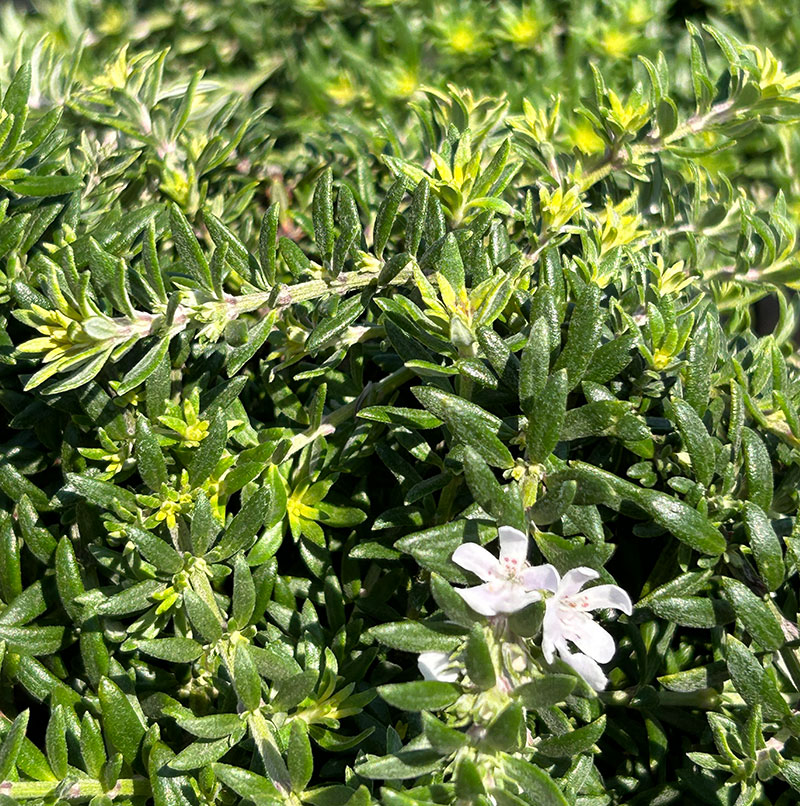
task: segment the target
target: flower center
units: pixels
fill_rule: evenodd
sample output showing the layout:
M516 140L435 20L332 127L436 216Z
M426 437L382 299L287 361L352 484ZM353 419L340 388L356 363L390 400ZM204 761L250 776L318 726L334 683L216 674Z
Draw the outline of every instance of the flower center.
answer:
M559 602L559 606L560 616L563 622L569 623L583 621L587 616L591 618L588 613L589 607L589 601L587 596L580 594L572 596L562 597Z
M501 559L501 571L500 575L510 582L521 584L521 572L527 563L521 565L518 559L514 558L505 557Z

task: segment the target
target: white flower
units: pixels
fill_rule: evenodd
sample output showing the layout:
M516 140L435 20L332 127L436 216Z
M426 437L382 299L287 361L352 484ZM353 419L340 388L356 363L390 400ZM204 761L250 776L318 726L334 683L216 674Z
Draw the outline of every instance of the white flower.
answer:
M431 680L445 682L453 682L457 681L459 675L457 670L451 661L449 654L437 651L428 651L420 654L418 658L418 666L424 680Z
M590 611L603 608L613 608L631 615L632 605L629 595L621 588L615 585L600 585L581 592L583 584L600 576L595 570L583 566L568 571L561 580L556 573L555 594L547 600L543 626L542 649L548 663L552 663L556 650L562 659L578 672L595 690L603 690L608 680L598 664L610 661L615 653L615 645L612 636L592 619ZM575 653L570 650L568 642L574 644L579 651Z
M559 575L551 565L532 567L527 562L528 537L515 528L504 526L499 528L500 554L499 560L483 547L474 543L461 544L452 555L453 562L472 572L485 582L481 585L457 590L471 608L481 615L490 616L513 613L542 598L541 590L556 590Z

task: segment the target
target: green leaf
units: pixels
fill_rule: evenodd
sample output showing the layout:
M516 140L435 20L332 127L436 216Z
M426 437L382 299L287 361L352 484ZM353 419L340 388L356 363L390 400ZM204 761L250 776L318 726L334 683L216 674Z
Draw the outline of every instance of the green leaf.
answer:
M524 744L526 731L525 714L521 705L516 702L510 702L492 720L487 727L484 742L493 749L508 752L516 751Z
M764 512L768 512L771 506L773 494L773 478L772 463L763 440L752 430L745 427L742 431L742 448L743 452L747 485L747 499L760 507Z
M490 465L506 469L512 467L514 462L509 450L497 436L502 427L501 421L475 404L457 396L433 387L413 387L411 391L426 409L444 422L456 440L471 446Z
M0 591L5 602L10 602L22 592L22 585L20 559L20 545L13 528L11 518L6 516L0 526Z
M631 408L627 401L613 400L596 400L587 404L570 410L566 413L560 435L561 439L567 441L594 436L603 436L609 434L617 435L620 421L630 414Z
M171 367L168 353L165 353L161 361L145 381L145 395L147 415L151 420L155 420L164 413L171 390Z
M89 713L84 713L81 723L80 734L80 753L85 765L85 769L95 778L99 777L101 770L107 759L102 733L96 720Z
M152 563L160 571L170 574L175 574L182 570L184 566L183 558L175 549L164 540L136 527L131 526L127 528L127 533L139 549L147 561Z
M694 596L672 597L664 596L653 599L648 605L656 615L682 626L697 628L710 628L729 623L734 620L734 612L726 601Z
M0 623L22 625L35 619L47 610L49 606L50 595L52 588L48 581L43 585L41 580L37 580L13 599L0 615Z
M595 352L589 366L584 374L584 381L605 384L616 378L632 360L632 349L640 338L634 331L629 331L624 334L600 346Z
M464 660L468 676L475 685L482 690L487 690L495 686L496 680L496 675L491 653L483 627L479 624L475 624L472 628L466 642Z
M178 637L168 637L155 639L136 639L136 646L141 652L155 658L173 663L189 663L197 659L202 653L202 646L190 638Z
M66 734L66 726L64 718L64 710L62 705L55 705L52 710L45 734L45 744L48 761L52 770L58 778L62 780L66 778L68 767L68 754Z
M253 614L256 598L256 593L252 575L247 563L242 554L237 554L234 561L234 585L232 601L232 616L236 626L240 630L248 625Z
M546 324L546 328L549 339L549 345L547 349L547 363L549 367L549 354L561 345L561 327L563 315L563 300L557 308L554 290L550 285L540 285L532 297L530 319L533 326L539 320ZM563 288L563 281L560 264L554 274L559 277ZM551 264L559 261L550 261L546 259L543 268L550 266L554 268Z
M498 524L512 526L523 531L527 529L521 497L518 486L512 483L501 487L494 474L478 452L467 445L464 451L464 474L471 493L476 501L484 510L495 518Z
M496 525L474 520L458 520L408 535L394 544L397 549L411 555L424 568L438 573L451 582L469 583L471 580L462 569L451 561L452 554L458 546L465 542L476 542L485 543L497 536Z
M732 635L726 635L725 659L734 686L745 702L752 707L763 705L768 718L778 720L791 713L791 709L782 696L775 683L749 649Z
M233 377L249 360L253 358L266 341L274 327L278 315L276 310L272 310L247 332L247 340L242 344L232 349L228 357L227 368L227 377Z
M208 262L205 257L195 236L186 218L178 206L174 204L169 204L170 225L172 236L182 264L191 277L203 288L209 292L213 292L213 282Z
M246 644L236 644L234 656L233 681L236 692L245 710L250 711L256 710L261 702L261 681L256 667L251 658Z
M619 509L619 501L613 499L620 498L632 501L645 510L656 523L668 530L680 540L693 548L706 554L720 554L726 549L727 543L722 535L704 515L678 499L655 490L644 489L598 468L580 461L570 462L569 470L561 476L574 479L578 482L578 493L575 500L579 503L603 503L614 508Z
M480 617L471 610L465 601L445 579L435 572L431 572L430 581L431 592L437 604L444 612L451 621L463 627L470 628Z
M450 232L446 236L443 242L437 259L434 266L436 271L440 273L445 277L457 294L461 290L465 288L465 271L458 244L454 234Z
M227 420L224 412L218 409L205 437L195 451L193 458L188 468L189 483L193 488L201 486L212 474L223 455L228 436Z
M309 354L313 354L322 349L330 346L333 341L339 338L346 329L360 316L364 309L363 302L359 296L354 296L342 303L333 315L320 322L314 329L306 341L305 349Z
M519 787L529 801L539 806L568 806L568 802L559 788L546 771L528 762L506 755L502 760L501 775L512 784Z
M541 463L551 454L559 440L566 413L566 402L569 389L567 369L560 369L548 377L542 393L536 402L536 407L532 414L528 424L526 441L528 454L532 462Z
M441 753L448 755L467 745L468 739L465 733L445 724L435 717L429 711L422 711L422 723L425 736L434 748Z
M680 399L675 399L670 403L683 441L690 458L696 479L707 488L710 484L714 473L715 457L714 442L708 433L704 424L692 406Z
M49 655L60 652L63 648L65 633L65 626L38 626L22 627L7 625L0 625L0 641L5 641L9 651L22 655L31 656Z
M146 731L145 726L138 712L117 684L105 676L101 681L98 692L104 731L113 748L120 752L127 764L133 764L138 755L140 746Z
M275 693L271 703L273 709L277 711L287 711L304 701L314 690L317 679L317 674L313 669L290 676L278 679L274 687Z
M357 206L351 190L347 185L343 185L339 191L336 208L336 217L338 228L338 234L336 238L331 263L331 270L334 275L338 275L342 270L346 262L360 241L361 227Z
M716 357L716 341L711 332L712 326L711 318L708 314L698 325L688 342L687 353L686 376L684 390L684 400L702 417L707 407L710 390L712 373Z
M424 410L386 406L372 406L360 410L357 415L361 419L401 426L411 429L430 429L442 425L442 420Z
M671 691L684 692L692 692L701 691L713 687L721 686L728 676L724 662L720 661L710 664L658 677L658 681L666 688Z
M77 621L80 616L81 607L75 601L85 590L75 551L69 538L65 536L60 539L56 551L56 583L61 601L70 618Z
M532 324L529 337L520 359L519 396L521 408L524 414L530 419L536 414L537 404L545 389L549 373L550 357L550 329L545 317L539 317Z
M31 482L16 469L10 462L0 460L0 489L10 498L15 501L25 496L32 502L38 512L44 512L51 509L48 497L42 490Z
M263 216L259 236L259 261L268 285L273 285L276 279L277 263L278 230L280 221L280 205L276 202L269 207Z
M453 777L456 796L461 800L474 803L476 798L485 797L486 791L483 781L483 776L477 765L469 756L462 755L457 760Z
M205 739L216 739L226 737L239 731L243 724L242 718L236 714L221 713L199 717L176 714L175 718L178 725L183 729L195 736Z
M240 797L265 806L279 806L284 802L275 786L266 778L251 771L217 762L212 764L211 768L218 779Z
M137 364L126 373L116 390L117 396L123 396L145 382L157 370L164 360L168 350L171 336L167 334L157 340Z
M768 606L745 586L741 582L726 577L722 579L723 590L726 597L730 602L738 618L750 634L765 650L772 651L780 649L785 641L781 626Z
M14 771L25 740L25 735L29 719L29 711L24 709L14 720L0 747L0 780L5 781L9 780Z
M311 271L311 262L297 244L285 237L281 237L278 244L278 250L289 270L294 277L298 277Z
M567 390L575 388L581 380L592 359L594 353L598 346L603 319L600 304L602 290L592 283L587 283L577 302L568 326L567 341L553 368L554 373L562 369L566 369L568 381Z
M427 179L422 178L414 190L408 216L405 241L405 250L411 255L416 256L425 228L430 192L430 186Z
M167 484L167 475L166 464L160 447L147 419L141 416L137 419L136 430L136 455L137 467L140 475L147 486L155 492L159 492L162 484Z
M204 767L217 761L225 755L231 748L231 740L226 737L211 741L194 742L187 746L169 762L169 766L172 770L183 771L188 771Z
M571 675L551 674L544 676L538 676L523 684L514 690L514 696L519 697L525 707L533 709L545 709L565 701L576 685L577 679Z
M16 510L16 515L25 545L40 562L49 565L51 558L55 552L57 544L50 532L38 524L38 514L29 497L23 493L19 498Z
M152 603L151 595L164 588L163 584L155 580L143 580L119 591L97 605L97 612L103 615L115 616L128 614L148 608Z
M3 100L2 109L10 115L18 115L23 112L27 105L32 81L32 67L30 61L24 61L16 71L6 90ZM0 780L4 780L9 776L5 775L0 776Z
M222 627L217 617L205 601L192 589L188 589L183 592L183 600L186 611L193 628L204 641L212 644L217 642L222 636Z
M316 184L313 196L312 211L315 244L323 260L329 260L333 253L334 241L333 178L332 168L327 168L321 175Z
M727 547L725 537L699 512L678 499L656 491L636 488L631 497L638 504L643 507L656 523L668 530L680 540L700 552L711 555L721 554Z
M743 518L746 534L760 573L769 590L774 591L780 587L784 579L785 570L781 543L764 511L756 503L745 501L743 507Z
M390 647L412 653L419 653L429 651L440 651L449 652L455 649L461 643L463 631L454 629L446 624L439 622L418 622L410 621L388 622L374 626L365 633L365 637L371 638Z
M190 534L193 553L197 556L203 556L207 552L209 547L220 530L220 526L213 513L207 496L203 490L198 492L192 516Z
M311 778L313 771L313 760L311 748L305 723L300 720L292 720L287 752L288 768L293 792L300 794L304 792Z
M39 197L56 196L79 190L83 184L83 178L78 175L54 175L46 176L28 175L23 178L12 181L0 180L0 185L19 195Z
M800 761L784 760L781 766L780 774L783 778L796 792L800 792Z
M227 527L223 536L211 553L213 562L219 562L235 554L240 551L248 549L255 541L257 532L265 523L269 527L273 525L270 521L272 514L273 493L271 486L263 486L251 495Z
M405 178L401 176L392 184L380 206L374 223L374 252L376 257L380 258L388 241L397 212L405 191L406 182Z
M422 750L409 750L382 757L368 756L356 764L355 770L358 775L371 779L396 780L404 780L421 776L438 769L443 765L440 754L436 751L428 749Z

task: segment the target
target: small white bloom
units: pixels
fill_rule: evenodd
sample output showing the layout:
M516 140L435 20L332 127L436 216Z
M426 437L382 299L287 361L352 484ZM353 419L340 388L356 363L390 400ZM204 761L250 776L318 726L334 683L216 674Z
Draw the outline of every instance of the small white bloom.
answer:
M457 668L452 663L449 655L445 652L433 651L428 651L420 654L418 658L418 666L424 680L431 680L443 682L456 682L459 676Z
M472 572L485 582L481 585L457 590L471 608L481 615L490 616L513 613L542 598L541 590L556 590L559 575L551 565L532 567L527 562L528 537L515 528L504 526L499 528L500 555L499 560L483 547L474 543L461 544L452 555L453 562Z
M585 566L569 570L561 580L556 573L555 594L547 600L543 626L542 649L546 660L551 663L556 652L596 690L603 690L608 680L599 665L611 660L615 652L615 644L612 636L592 619L591 611L604 608L614 608L630 615L632 611L632 605L629 595L621 588L615 585L601 585L580 591L585 583L598 577L598 572ZM568 642L574 644L579 651L571 652Z

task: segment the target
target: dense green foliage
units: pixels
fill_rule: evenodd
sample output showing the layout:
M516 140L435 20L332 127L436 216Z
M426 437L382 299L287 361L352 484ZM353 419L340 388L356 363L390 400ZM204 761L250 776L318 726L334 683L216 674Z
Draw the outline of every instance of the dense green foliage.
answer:
M800 568L800 375L792 338L797 328L800 80L772 55L796 53L800 24L776 4L746 5L686 24L663 1L511 3L346 3L258 1L48 2L28 15L8 4L0 12L0 677L0 806L13 803L194 804L585 806L703 803L721 806L800 803L800 670L797 579ZM451 558L463 543L493 544L501 525L529 534L531 564L593 569L631 594L633 614L599 613L617 643L605 690L596 693L569 665L542 652L542 601L502 618L479 616L456 591L477 581ZM773 333L757 336L751 329L753 303L769 295L781 312ZM422 681L417 657L444 651L457 674Z

